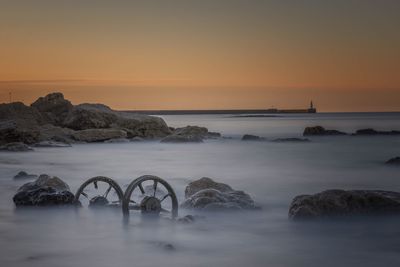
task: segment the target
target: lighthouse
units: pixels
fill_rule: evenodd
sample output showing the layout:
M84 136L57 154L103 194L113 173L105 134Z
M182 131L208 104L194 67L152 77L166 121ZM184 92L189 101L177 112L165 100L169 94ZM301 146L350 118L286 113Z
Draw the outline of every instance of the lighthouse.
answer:
M308 113L316 113L317 112L315 107L314 106L313 102L311 99L309 110L308 108Z

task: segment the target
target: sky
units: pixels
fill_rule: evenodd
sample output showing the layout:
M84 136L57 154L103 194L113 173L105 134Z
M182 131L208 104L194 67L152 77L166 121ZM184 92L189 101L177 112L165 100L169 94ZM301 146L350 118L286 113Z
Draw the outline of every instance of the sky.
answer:
M400 1L390 0L331 0L281 0L277 1L245 0L118 1L60 0L10 1L0 0L0 102L8 102L11 94L11 100L31 104L37 97L58 90L74 103L91 102L104 103L116 109L205 109L298 108L307 107L312 99L320 111L400 111Z

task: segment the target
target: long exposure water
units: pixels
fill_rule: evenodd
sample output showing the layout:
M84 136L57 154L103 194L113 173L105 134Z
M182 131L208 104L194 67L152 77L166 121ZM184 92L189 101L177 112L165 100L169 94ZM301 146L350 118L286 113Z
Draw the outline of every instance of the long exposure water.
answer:
M156 142L137 142L110 144L82 144L67 148L39 148L27 153L0 153L0 266L221 266L400 266L400 220L394 217L370 218L316 222L293 222L288 219L288 208L293 197L299 194L315 193L327 189L378 189L400 191L400 169L386 166L382 164L391 157L400 156L400 138L395 136L356 137L352 136L313 137L308 143L240 142L240 136L247 133L264 136L268 139L284 137L301 137L304 127L317 125L349 132L368 127L383 130L400 129L399 113L332 114L291 115L251 118L220 115L162 116L170 126L200 125L221 133L231 139L208 140L199 144L167 144ZM13 180L13 176L21 170L36 174L44 173L57 176L67 182L74 193L87 178L100 175L114 178L124 190L133 179L145 174L157 175L169 182L177 194L180 203L184 198L184 188L191 181L206 176L249 193L263 210L239 213L211 213L191 224L177 224L165 220L147 221L138 214L132 214L128 224L124 224L121 210L91 210L84 208L78 210L65 208L16 210L12 198L19 186L28 181ZM176 250L165 250L162 244L172 244ZM181 209L179 216L195 212Z

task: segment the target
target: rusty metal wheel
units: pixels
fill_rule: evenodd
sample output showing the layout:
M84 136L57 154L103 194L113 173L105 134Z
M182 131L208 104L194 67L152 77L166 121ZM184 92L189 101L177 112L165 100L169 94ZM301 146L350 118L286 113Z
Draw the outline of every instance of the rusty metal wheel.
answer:
M125 217L129 217L131 211L133 210L140 211L142 214L147 215L157 216L161 213L166 214L173 219L177 217L178 213L178 203L175 192L169 184L164 180L156 176L149 175L145 175L133 180L126 190L123 198L122 207L123 213Z
M113 179L106 177L101 176L97 176L89 179L80 186L75 195L74 203L78 205L82 205L82 198L87 202L89 207L120 206L122 202L123 198L123 192L121 188ZM88 187L93 183L93 189ZM112 189L114 192L111 193Z

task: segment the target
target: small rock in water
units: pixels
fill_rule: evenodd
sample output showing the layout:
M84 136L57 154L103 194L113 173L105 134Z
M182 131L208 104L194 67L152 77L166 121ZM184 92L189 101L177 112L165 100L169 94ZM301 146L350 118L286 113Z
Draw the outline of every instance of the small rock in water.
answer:
M306 127L303 133L304 136L322 136L339 135L347 135L346 133L335 130L328 130L326 129L321 126L316 126L312 127Z
M74 198L74 194L71 193L68 185L58 177L51 177L45 174L41 174L35 181L22 185L14 196L13 200L16 206L39 206L58 205L62 205L73 204Z
M394 131L396 130L388 131L378 131L374 129L370 128L366 128L368 129L361 129L356 131L353 135L357 136L358 135L372 136L377 135L400 135L400 131Z
M289 209L289 218L294 219L313 219L330 217L334 216L338 217L360 215L394 214L400 214L400 193L396 192L376 190L351 190L347 191L343 190L328 190L312 195L301 195L294 198Z
M28 173L24 171L20 171L20 172L12 178L17 179L36 179L37 177L37 175L32 174L28 174Z
M258 208L251 197L243 191L237 191L232 189L228 184L218 183L209 178L205 177L190 183L185 190L185 201L181 205L182 208L203 210L210 211L233 210L256 209Z
M386 164L400 166L400 157L395 157L390 159L386 162Z
M240 139L243 141L262 141L266 139L264 138L259 136L247 134L246 134Z
M14 143L9 143L2 146L0 146L0 151L20 152L33 151L33 148L21 142L12 142Z

